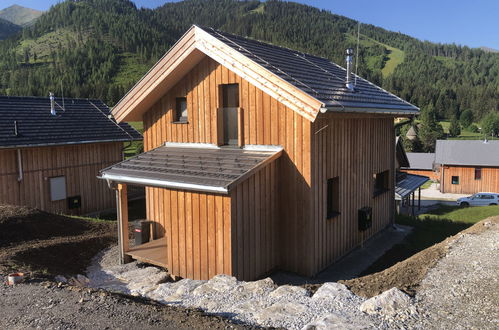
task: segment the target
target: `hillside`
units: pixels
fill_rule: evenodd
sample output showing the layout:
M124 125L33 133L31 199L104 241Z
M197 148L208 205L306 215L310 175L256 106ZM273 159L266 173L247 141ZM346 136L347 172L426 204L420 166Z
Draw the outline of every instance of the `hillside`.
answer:
M19 95L46 95L49 90L59 93L63 84L65 95L77 97L95 97L103 99L110 105L114 104L193 23L216 28L233 33L254 38L328 58L340 65L344 65L344 49L356 46L358 23L351 19L305 5L282 1L190 0L167 4L154 10L139 9L129 0L81 0L63 2L53 7L22 33L0 43L0 94ZM358 74L424 109L428 107L434 108L439 118L450 118L469 108L478 122L487 112L499 110L499 54L461 46L423 42L409 36L370 25L361 25L361 31Z
M10 22L0 18L0 40L4 39L15 34L22 29L21 28L21 27L14 24Z
M17 5L13 5L0 11L0 18L1 18L19 26L26 26L32 24L37 18L41 16L43 12L36 10L24 7Z

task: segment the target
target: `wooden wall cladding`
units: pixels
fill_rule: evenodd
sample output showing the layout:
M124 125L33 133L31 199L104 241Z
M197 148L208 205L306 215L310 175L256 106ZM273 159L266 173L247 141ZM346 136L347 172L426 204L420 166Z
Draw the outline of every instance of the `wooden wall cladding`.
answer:
M116 163L122 160L122 153L123 143L100 143L65 146L22 148L23 181L18 182L17 150L13 149L0 150L0 203L16 205L24 205L41 209L50 212L58 213L83 214L113 208L115 204L115 196L113 191L109 189L106 182L96 177L101 169ZM51 201L50 194L50 186L49 177L65 176L67 197L81 195L81 208L71 210L67 209L67 200Z
M481 167L481 180L475 180L475 167L455 166L442 166L440 171L441 175L440 181L441 183L440 190L444 193L469 194L480 192L494 192L499 193L499 167ZM459 184L452 184L452 176L459 176Z

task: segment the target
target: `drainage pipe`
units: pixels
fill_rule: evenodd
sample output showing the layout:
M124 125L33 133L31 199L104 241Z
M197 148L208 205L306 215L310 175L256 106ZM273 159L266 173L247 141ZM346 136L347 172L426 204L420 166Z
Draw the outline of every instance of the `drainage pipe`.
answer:
M23 179L23 172L22 159L21 150L19 149L17 149L17 154L18 172L18 179L17 177L18 182L21 182Z

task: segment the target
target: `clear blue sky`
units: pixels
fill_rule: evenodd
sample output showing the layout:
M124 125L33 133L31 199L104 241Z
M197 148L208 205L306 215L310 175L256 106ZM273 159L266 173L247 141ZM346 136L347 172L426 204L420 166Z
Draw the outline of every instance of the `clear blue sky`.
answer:
M499 0L300 0L296 2L304 3L355 19L365 23L370 23L394 31L399 31L419 39L445 43L456 43L473 47L486 46L499 49ZM15 4L46 11L53 4L60 2L56 0L0 0L0 9ZM137 5L152 8L156 7L170 1L166 0L133 0Z

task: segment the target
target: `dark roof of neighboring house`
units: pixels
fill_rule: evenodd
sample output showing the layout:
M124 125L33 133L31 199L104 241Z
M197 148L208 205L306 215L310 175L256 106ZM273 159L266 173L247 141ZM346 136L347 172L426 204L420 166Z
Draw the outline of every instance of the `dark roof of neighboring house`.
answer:
M418 113L420 109L409 103L364 79L352 74L353 79L357 81L354 92L349 91L345 86L346 78L346 70L327 59L307 54L286 48L277 46L219 31L212 28L200 27L205 31L235 50L246 56L269 71L313 97L324 103L327 108L370 108L374 113L377 108L380 112L389 109Z
M56 97L56 116L50 114L51 107L49 98L33 97L16 97L0 96L0 148L8 148L38 146L108 142L114 142L138 140L142 139L142 135L126 123L117 124L111 116L110 110L102 101L96 100L64 98L64 110L62 99ZM15 132L15 121L17 125L17 136Z
M405 174L402 179L396 182L395 187L395 197L399 200L407 196L413 192L430 179L425 176L416 175L412 174Z
M435 160L435 153L406 153L407 157L409 161L409 165L408 168L416 170L433 170L433 164Z
M102 179L118 182L168 188L210 192L226 194L241 181L247 178L265 165L279 157L282 149L278 148L274 150L253 150L234 148L221 148L199 144L182 144L168 143L162 146L101 170L100 175Z
M482 166L488 166L499 167L499 140L494 140L485 142L482 140L437 140L436 145L436 152L435 163L445 165L459 165Z

